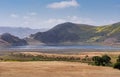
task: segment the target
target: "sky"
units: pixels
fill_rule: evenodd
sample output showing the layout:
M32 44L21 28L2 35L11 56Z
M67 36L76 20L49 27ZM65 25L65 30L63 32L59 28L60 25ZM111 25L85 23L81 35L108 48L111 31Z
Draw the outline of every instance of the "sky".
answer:
M27 27L36 29L41 28L51 28L58 24L66 22L71 22L81 24L88 24L98 26L120 22L120 0L0 0L0 26L17 27Z

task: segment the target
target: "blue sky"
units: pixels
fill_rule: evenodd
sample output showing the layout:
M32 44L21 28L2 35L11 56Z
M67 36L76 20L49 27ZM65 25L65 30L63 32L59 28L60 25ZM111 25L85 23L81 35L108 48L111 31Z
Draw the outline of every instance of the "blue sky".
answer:
M0 0L0 26L20 27L40 28L50 28L60 23L69 22L85 24L97 25L97 26L101 25L112 24L110 23L120 22L120 0Z

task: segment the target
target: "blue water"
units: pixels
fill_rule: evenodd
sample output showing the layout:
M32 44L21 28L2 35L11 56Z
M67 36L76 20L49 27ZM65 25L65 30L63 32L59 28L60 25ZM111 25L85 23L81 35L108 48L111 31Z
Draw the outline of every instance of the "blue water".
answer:
M120 47L104 46L94 45L38 45L36 46L13 46L0 48L1 49L19 49L17 50L22 49L94 49L107 50L120 50Z

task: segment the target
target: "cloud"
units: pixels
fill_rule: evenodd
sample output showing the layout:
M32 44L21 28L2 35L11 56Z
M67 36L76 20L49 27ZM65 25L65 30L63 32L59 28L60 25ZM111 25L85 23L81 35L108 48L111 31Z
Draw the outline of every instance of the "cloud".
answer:
M16 14L11 14L10 17L14 18L18 18L20 16Z
M45 28L49 29L53 27L58 24L68 22L76 23L81 24L92 24L90 25L96 24L93 19L88 18L84 18L77 16L65 16L67 17L59 18L51 18L45 19L37 18L35 17L36 18L32 17L28 18L30 17L26 17L20 22L22 23L21 26L24 26L34 28Z
M31 12L27 14L31 16L36 16L38 14L35 12Z
M23 27L38 28L45 28L49 29L53 27L58 24L68 22L76 23L81 24L89 24L93 25L94 24L95 26L96 23L92 20L94 19L88 18L83 18L79 16L74 15L72 16L68 16L57 18L41 18L37 16L32 16L27 13L27 14L22 15L18 14L11 14L11 17L16 18L18 19L13 19L9 18L5 23L3 19L1 22L1 24L6 25L10 26L8 25L19 27L19 26ZM33 13L32 15L34 15ZM17 18L18 17L20 18Z
M49 28L51 28L58 24L68 22L76 23L81 24L92 24L90 25L96 24L92 19L88 18L83 18L76 16L66 16L68 17L60 18L51 18L47 20L41 22L43 23L39 25L44 25L44 27Z
M55 9L59 9L71 7L78 7L79 5L79 3L75 0L68 0L70 1L64 0L66 1L56 2L52 3L47 5L47 8Z

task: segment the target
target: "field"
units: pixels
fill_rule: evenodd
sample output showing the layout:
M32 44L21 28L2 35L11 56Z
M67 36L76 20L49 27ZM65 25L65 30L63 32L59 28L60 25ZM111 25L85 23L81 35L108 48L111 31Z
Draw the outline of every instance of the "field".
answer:
M109 67L93 66L81 63L71 62L58 62L54 61L52 62L48 61L44 62L39 61L41 62L1 62L0 65L0 77L120 77L120 71Z
M86 63L77 62L63 61L22 61L24 62L18 61L1 61L0 64L0 77L120 77L120 70L114 69L112 67L108 67L96 66L89 65ZM34 55L32 56L43 55L49 57L77 57L84 58L86 55L90 57L97 56L101 56L105 54L109 55L112 59L113 64L114 63L117 57L120 53L120 52L81 52L73 54L74 53L70 54L69 53L63 54L48 53L34 52L19 52L20 53L27 55ZM8 55L8 52L4 53L1 53L0 55L3 56L1 55L6 55L6 54ZM13 52L15 53L13 54L19 53L17 52ZM10 55L11 53L11 52L9 53Z

